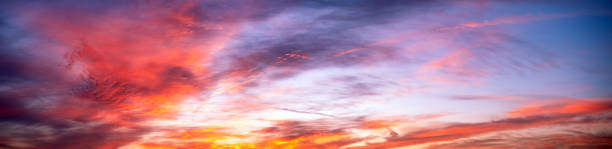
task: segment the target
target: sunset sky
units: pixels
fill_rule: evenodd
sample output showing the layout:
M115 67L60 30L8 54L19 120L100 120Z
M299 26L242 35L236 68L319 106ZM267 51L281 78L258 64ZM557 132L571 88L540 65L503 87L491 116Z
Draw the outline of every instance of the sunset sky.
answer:
M171 0L1 0L0 8L0 149L272 149L435 149L458 148L501 149L528 148L612 148L612 2L589 0L494 1L476 0Z

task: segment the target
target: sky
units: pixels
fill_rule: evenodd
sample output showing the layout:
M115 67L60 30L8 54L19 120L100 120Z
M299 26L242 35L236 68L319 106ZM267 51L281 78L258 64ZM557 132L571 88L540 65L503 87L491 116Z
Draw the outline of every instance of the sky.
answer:
M612 148L612 10L610 1L583 0L490 1L484 0L235 0L99 0L33 0L29 1L5 0L0 3L0 148L35 149L193 149L436 149L459 148L499 149L522 148Z

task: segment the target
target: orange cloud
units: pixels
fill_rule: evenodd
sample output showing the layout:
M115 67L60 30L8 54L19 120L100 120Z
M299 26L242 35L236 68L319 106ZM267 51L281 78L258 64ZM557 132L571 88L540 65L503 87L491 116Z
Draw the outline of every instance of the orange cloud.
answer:
M387 148L413 145L430 143L434 142L447 141L470 137L475 135L508 130L518 130L563 123L564 124L579 124L583 123L579 120L573 119L577 116L586 115L597 115L601 112L612 110L612 106L607 98L597 98L595 99L583 99L579 100L573 99L562 99L543 102L537 102L509 113L512 117L522 117L520 118L511 118L497 121L471 124L459 124L437 129L425 130L400 136L388 138L386 141L379 143L371 143L364 146L353 147L355 148ZM562 136L557 139L562 139L566 138L567 141L580 144L582 142L593 142L597 143L606 142L606 139L589 137L564 137ZM587 117L584 123L589 122Z
M532 117L531 118L521 119L509 119L487 123L465 124L454 125L444 128L422 131L395 137L388 138L386 141L379 143L371 143L364 146L354 147L355 148L365 148L369 149L380 148L388 148L405 146L435 142L453 140L480 134L504 130L511 130L528 128L542 126L556 123L570 119L566 117L546 118Z
M496 132L448 141L436 143L430 143L418 146L424 146L423 148L439 149L456 148L502 148L521 148L527 146L535 148L609 148L612 140L608 135L601 133L610 132L607 129L607 122L599 121L597 122L562 125L555 125L544 127L533 128L521 130L516 130Z
M538 102L531 103L531 104L521 108L515 110L509 113L510 116L515 117L527 116L542 115L572 114L590 113L594 113L612 110L612 103L609 103L610 99L557 99L557 100Z

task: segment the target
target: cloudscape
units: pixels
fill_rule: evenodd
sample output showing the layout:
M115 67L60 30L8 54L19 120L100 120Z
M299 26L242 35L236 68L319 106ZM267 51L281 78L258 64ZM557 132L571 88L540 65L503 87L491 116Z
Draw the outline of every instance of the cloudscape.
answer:
M0 148L14 149L422 149L472 148L487 149L547 148L612 148L612 17L612 2L603 0L547 0L525 1L501 0L230 0L2 0L0 7Z

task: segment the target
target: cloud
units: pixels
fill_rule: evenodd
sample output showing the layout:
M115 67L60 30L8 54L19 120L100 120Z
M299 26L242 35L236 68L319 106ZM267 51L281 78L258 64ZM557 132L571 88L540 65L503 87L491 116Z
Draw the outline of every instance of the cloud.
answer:
M530 105L508 113L512 118L496 121L464 124L433 122L456 113L447 111L422 111L405 98L413 98L413 94L389 95L419 87L429 87L441 84L449 86L479 82L495 75L538 71L556 66L555 56L540 49L531 42L513 35L502 26L545 19L565 17L570 15L494 15L490 20L459 17L449 13L463 8L464 2L387 0L337 1L250 1L230 0L226 1L192 0L166 1L86 1L65 0L51 3L44 1L4 1L0 4L0 78L0 147L15 148L253 148L261 147L282 148L383 148L453 140L494 132L569 123L579 117L584 123L598 119L578 116L606 112L611 108L606 100L558 100ZM459 96L450 98L466 100L481 99L524 100L519 97L493 96ZM444 105L436 100L418 100L427 106ZM576 142L606 139L592 135ZM424 129L418 125L440 124L448 127L428 127ZM577 138L555 135L548 137L560 140ZM396 78L411 78L416 80L400 81ZM406 112L422 113L406 117ZM407 111L396 107L408 105ZM472 143L489 144L491 140ZM414 94L415 99L428 98Z
M530 117L528 118L507 119L493 122L470 124L463 124L453 125L439 129L425 130L408 134L401 135L396 137L389 138L385 141L380 143L371 143L364 146L356 147L354 148L386 148L399 147L433 142L446 141L467 137L480 134L498 131L520 129L543 126L561 122L568 119L565 117L552 117L548 118L544 117Z
M517 117L524 116L543 115L572 114L597 113L612 110L612 106L608 99L557 99L557 100L534 102L524 107L515 110L509 113L510 116Z
M523 101L531 99L532 97L513 96L500 95L454 95L449 97L449 98L459 100L493 100L512 101Z
M252 69L251 73L256 73L276 67L292 67L298 72L316 68L338 65L352 65L359 64L363 59L380 52L372 51L353 55L349 57L344 56L340 57L337 52L346 48L359 48L365 46L370 39L361 39L358 31L362 28L386 23L401 14L408 14L409 10L401 7L412 7L422 9L426 9L425 5L436 2L419 2L385 1L374 2L366 1L352 3L344 2L331 2L315 1L313 2L303 2L303 6L281 14L260 20L252 20L243 33L237 36L238 42L228 47L224 54L228 57L233 57L229 66L229 70L225 74L239 71ZM383 10L376 8L390 5L394 7L387 7ZM282 75L286 78L293 75ZM299 20L291 17L301 17ZM282 27L287 30L277 30ZM225 59L218 63L225 63Z
M421 144L419 145L437 144L433 142L442 142L449 141L457 143L440 143L441 145L433 145L432 148L457 147L476 147L513 148L507 145L513 145L515 142L510 138L499 139L499 137L493 137L490 139L477 139L479 135L509 131L520 131L558 124L574 125L599 124L606 125L609 114L602 113L609 109L605 103L606 99L590 100L585 99L581 100L552 100L548 102L537 102L531 106L523 107L509 113L513 117L496 121L470 124L453 124L449 126L441 128L420 131L389 138L385 142L367 144L356 148L381 148L400 147ZM530 140L535 145L544 145L541 147L560 146L582 146L583 141L597 143L606 147L607 137L602 137L584 134L571 135L564 135L556 135L537 137L535 138L540 138L564 140L572 140L567 143L561 143L545 144L547 140ZM532 135L527 135L526 138L513 138L529 140L529 137L536 137ZM476 138L468 141L461 141L465 138ZM576 131L584 131L584 129L576 129ZM597 133L603 131L593 131ZM547 133L538 133L542 135ZM499 143L506 142L502 144Z
M2 121L12 126L24 127L29 131L42 126L57 133L49 134L54 140L39 140L40 135L32 138L18 134L13 136L28 144L22 147L71 148L93 147L102 148L115 148L138 139L147 126L138 123L147 119L172 116L176 110L174 106L185 98L205 90L209 81L203 79L208 73L205 67L201 66L201 62L205 62L213 51L219 48L232 32L231 25L225 24L223 29L217 28L222 22L213 22L202 17L201 6L197 3L187 2L167 7L162 3L110 2L95 6L74 1L49 4L34 2L12 2L9 6L14 6L3 21L13 20L2 24L2 29L16 28L20 37L7 40L14 42L3 43L2 55L8 57L2 61L2 106L8 106L2 113ZM126 129L131 131L117 133L115 129ZM20 147L18 144L8 144L9 147ZM207 41L195 41L205 37ZM24 9L26 6L34 9ZM206 46L207 50L200 50Z
M563 125L558 125L520 130L502 131L460 139L452 141L428 144L426 148L461 148L472 147L495 148L512 148L523 147L526 145L536 148L602 148L609 147L610 135L609 129L606 129L606 122L596 122L592 123Z

